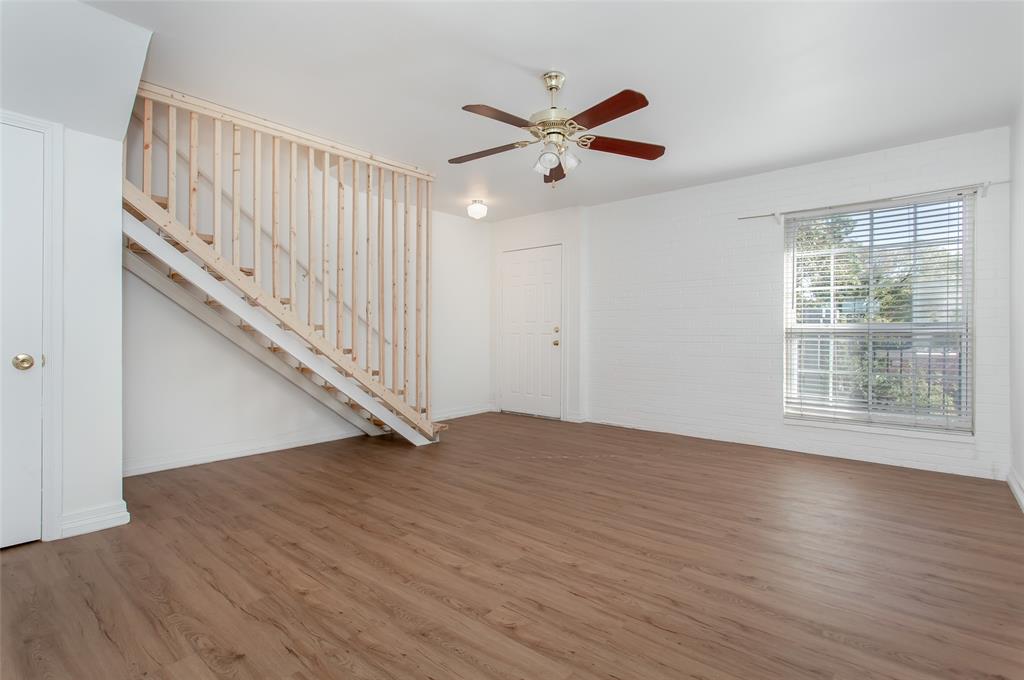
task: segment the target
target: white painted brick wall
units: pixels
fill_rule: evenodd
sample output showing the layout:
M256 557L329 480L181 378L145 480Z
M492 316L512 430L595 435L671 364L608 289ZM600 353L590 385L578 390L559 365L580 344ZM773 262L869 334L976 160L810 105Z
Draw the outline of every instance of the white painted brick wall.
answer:
M782 417L783 343L783 231L773 218L739 221L739 216L861 201L1009 178L1009 129L999 128L584 209L584 280L588 281L585 342L587 397L591 421L1005 480L1010 457L1009 358L1009 186L991 186L987 198L978 198L976 229L976 435L970 438L943 435L924 437L785 424Z

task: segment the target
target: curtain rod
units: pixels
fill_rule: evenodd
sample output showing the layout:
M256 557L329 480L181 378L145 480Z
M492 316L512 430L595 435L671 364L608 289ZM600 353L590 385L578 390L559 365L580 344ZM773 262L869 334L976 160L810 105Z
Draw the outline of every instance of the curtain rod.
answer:
M1001 181L983 182L940 190L908 194L867 201L822 206L817 208L783 211L738 217L737 220L744 220L774 217L778 223L782 225L782 216L789 213L802 212L841 208L861 205L865 203L873 203L899 200L960 191L973 190L980 190L983 198L987 195L988 187L996 185L1009 184L1012 180L999 180Z

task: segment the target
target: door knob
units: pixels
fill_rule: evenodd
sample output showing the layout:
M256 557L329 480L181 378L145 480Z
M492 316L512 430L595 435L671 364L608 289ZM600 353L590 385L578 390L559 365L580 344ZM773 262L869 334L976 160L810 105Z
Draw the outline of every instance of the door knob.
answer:
M560 345L560 341L558 339L554 339L552 343L554 346L558 346Z
M35 362L34 358L30 355L21 353L14 356L11 363L18 370L27 370L33 367Z

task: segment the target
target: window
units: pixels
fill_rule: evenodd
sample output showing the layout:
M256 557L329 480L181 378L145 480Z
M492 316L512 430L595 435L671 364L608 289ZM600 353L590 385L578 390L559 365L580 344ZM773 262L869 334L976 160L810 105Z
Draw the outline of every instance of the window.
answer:
M786 241L785 378L784 403L785 417L965 432L973 431L973 381L971 329L971 240L974 192L963 192L811 212L788 214L785 220Z

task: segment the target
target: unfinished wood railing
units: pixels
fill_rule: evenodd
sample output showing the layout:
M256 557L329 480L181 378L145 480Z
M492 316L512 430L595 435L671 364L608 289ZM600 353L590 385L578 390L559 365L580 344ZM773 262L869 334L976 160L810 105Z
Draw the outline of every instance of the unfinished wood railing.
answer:
M125 196L162 212L147 217L205 264L278 319L405 420L431 438L436 431L431 419L430 374L430 262L432 175L411 166L395 162L148 83L141 84L125 145ZM188 232L175 238L176 227Z

